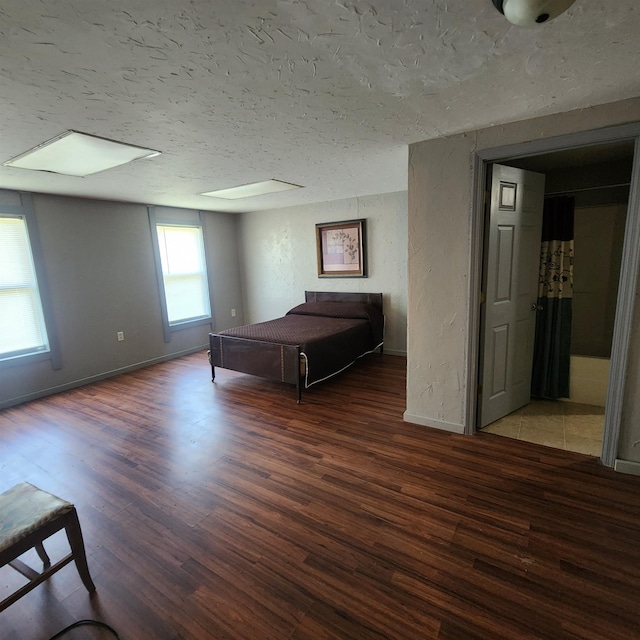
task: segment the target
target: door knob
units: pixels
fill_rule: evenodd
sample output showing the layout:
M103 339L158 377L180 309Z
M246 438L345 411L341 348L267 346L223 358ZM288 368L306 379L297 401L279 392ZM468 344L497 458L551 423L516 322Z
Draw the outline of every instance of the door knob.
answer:
M531 310L534 311L542 311L544 306L536 303L532 303Z

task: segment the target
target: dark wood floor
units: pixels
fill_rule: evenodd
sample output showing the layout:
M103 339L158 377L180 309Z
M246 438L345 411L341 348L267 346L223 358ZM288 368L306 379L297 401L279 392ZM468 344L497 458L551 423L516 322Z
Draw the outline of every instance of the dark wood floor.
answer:
M212 386L205 354L197 354L0 412L0 491L25 479L77 504L97 592L91 599L71 565L0 615L1 638L44 640L74 620L94 617L115 626L123 639L207 639L212 638L300 640L351 639L638 639L640 635L640 479L613 473L593 458L487 434L464 437L405 423L405 359L373 353L343 374L305 393L298 407L292 388L221 370ZM15 577L7 568L0 571L0 596ZM49 547L62 554L64 539L56 536Z

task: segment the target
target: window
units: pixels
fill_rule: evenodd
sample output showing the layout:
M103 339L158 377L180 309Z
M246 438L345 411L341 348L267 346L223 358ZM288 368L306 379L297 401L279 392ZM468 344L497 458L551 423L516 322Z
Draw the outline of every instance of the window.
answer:
M26 218L21 215L8 215L0 213L0 360L5 360L21 356L45 352L50 350L29 236Z
M193 210L175 209L164 207L149 207L148 211L156 268L165 342L170 343L172 332L200 325L211 324L211 315L210 292L207 273L206 251L204 240L205 219L201 212Z
M202 229L198 226L182 226L157 224L158 244L161 262L168 323L172 325L198 319L210 317L209 294Z

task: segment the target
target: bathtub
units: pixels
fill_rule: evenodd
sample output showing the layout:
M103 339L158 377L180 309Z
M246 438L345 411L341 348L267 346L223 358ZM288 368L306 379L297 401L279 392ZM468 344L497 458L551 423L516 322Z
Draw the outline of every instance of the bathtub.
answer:
M605 406L608 384L610 360L607 358L571 355L570 360L570 398L566 401L601 406Z

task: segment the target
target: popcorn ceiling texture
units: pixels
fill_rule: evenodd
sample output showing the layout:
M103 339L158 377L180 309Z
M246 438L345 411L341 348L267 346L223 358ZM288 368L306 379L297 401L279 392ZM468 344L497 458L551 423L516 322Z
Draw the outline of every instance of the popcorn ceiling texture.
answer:
M192 0L161 0L144 2L83 0L5 0L0 8L0 125L2 162L70 128L161 150L162 156L82 179L0 167L0 187L229 211L253 210L403 190L407 184L407 144L466 130L638 96L636 61L640 52L640 11L635 0L608 3L580 0L567 13L540 29L512 28L487 0L379 0L375 2ZM275 177L307 187L303 190L232 202L199 197L197 193Z

